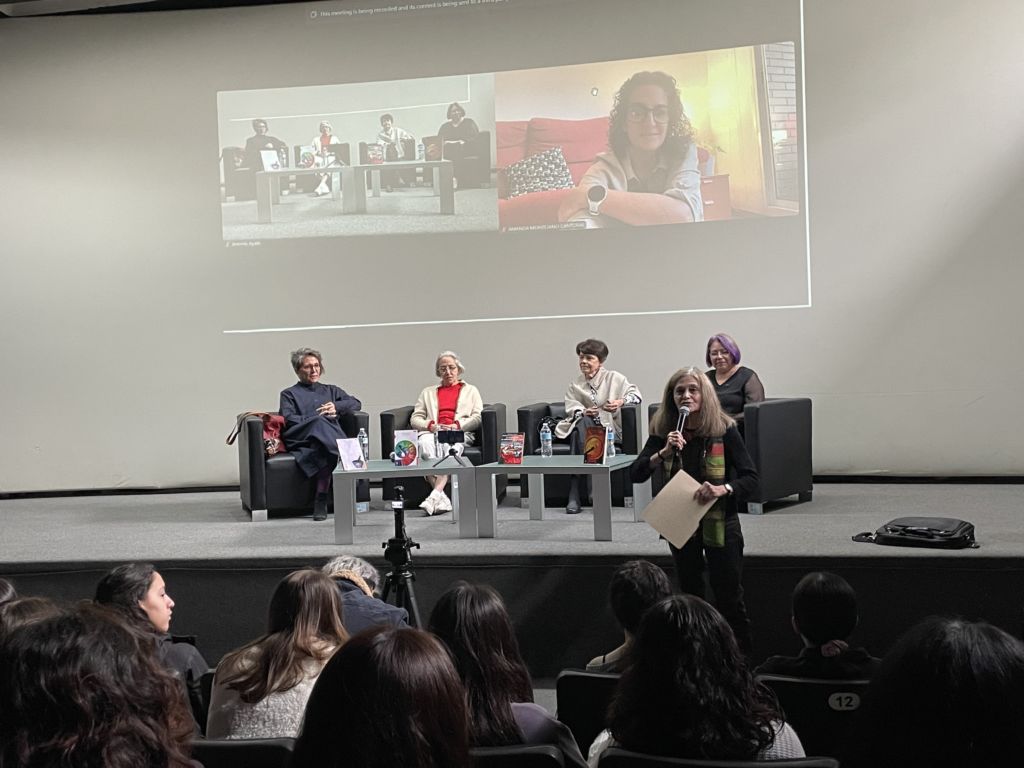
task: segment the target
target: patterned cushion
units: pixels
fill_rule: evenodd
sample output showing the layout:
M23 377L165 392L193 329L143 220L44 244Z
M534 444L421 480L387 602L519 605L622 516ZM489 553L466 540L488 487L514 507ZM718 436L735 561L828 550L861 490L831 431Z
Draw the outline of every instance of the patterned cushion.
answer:
M575 186L564 156L561 147L553 148L526 158L505 168L504 172L508 197L512 198L533 192L571 188Z

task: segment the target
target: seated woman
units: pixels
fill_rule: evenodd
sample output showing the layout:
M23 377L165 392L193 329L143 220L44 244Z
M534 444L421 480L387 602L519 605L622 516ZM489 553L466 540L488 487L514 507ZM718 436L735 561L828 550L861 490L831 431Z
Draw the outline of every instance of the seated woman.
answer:
M741 581L744 543L736 503L736 495L747 497L757 491L757 472L731 417L723 412L709 380L698 368L680 369L671 376L664 390L662 402L651 421L649 439L630 470L633 483L646 482L657 470L666 484L681 470L702 483L694 497L703 504L715 500L704 517L699 528L681 549L670 544L680 590L703 597L705 593L704 570L708 571L717 606L729 623L741 648L749 653L751 646L749 620L745 606ZM688 410L685 419L679 419L682 408Z
M779 760L805 757L804 749L794 730L784 722L773 694L754 680L728 624L717 610L693 595L674 595L655 604L644 615L608 712L608 728L593 741L587 763L596 768L601 753L611 745L651 755L703 760Z
M722 332L713 336L708 340L706 350L706 364L712 367L707 373L724 411L736 421L742 435L744 407L747 402L762 402L765 398L764 388L756 373L750 369L739 365L741 357L740 349L732 337Z
M255 170L269 170L263 166L261 152L265 150L274 150L279 156L283 154L287 163L287 146L282 140L269 135L267 121L260 118L252 120L254 135L247 138L245 148L245 155L247 166Z
M270 601L267 634L225 656L217 668L211 695L206 736L210 738L272 738L297 736L307 701L319 674L331 656L349 637L343 625L341 597L332 579L318 570L304 569L289 574L278 585Z
M885 656L864 697L863 705L853 723L845 754L840 756L843 768L979 768L1019 765L1024 751L1024 643L993 625L954 618L931 617L921 622L901 637Z
M628 381L624 375L603 367L610 351L605 343L596 339L587 339L575 345L580 373L570 384L565 395L566 419L556 425L554 432L557 437L570 440L571 450L575 455L582 452L585 425L592 424L613 427L616 441L621 443L622 426L620 409L626 404L639 404L643 401L639 389ZM570 482L569 499L565 510L569 514L580 513L580 476L572 475Z
M460 165L459 161L466 156L467 145L479 135L479 130L476 123L470 118L465 117L465 110L457 103L453 103L448 106L447 113L447 121L438 130L438 139L441 143L441 153L440 158L455 161L455 182L458 187L462 182L459 177Z
M316 478L316 491L313 520L326 520L332 473L340 460L336 439L349 437L339 423L339 415L356 412L361 409L361 402L337 386L320 383L320 378L323 372L322 356L318 350L304 347L291 353L291 364L300 381L281 392L279 411L286 421L282 437L289 452L295 456L297 464L307 477Z
M181 682L195 713L201 716L202 704L199 681L209 666L194 644L194 637L173 635L168 632L175 603L167 592L164 580L151 563L130 563L113 568L101 579L96 588L94 602L119 612L135 630L152 639L158 658Z
M825 572L812 572L804 576L797 585L792 596L792 626L803 641L804 647L797 657L771 656L754 671L759 673L818 679L857 680L869 679L878 667L880 660L872 656L863 648L850 648L846 640L857 626L858 618L856 594L848 582L836 574Z
M448 654L440 642L430 634L416 629L380 626L353 637L330 660L319 677L308 702L303 724L291 761L292 768L393 768L400 766L420 768L470 768L469 723L464 690Z
M324 120L320 122L318 135L312 139L311 143L314 154L320 158L320 164L324 167L338 166L339 162L331 147L342 143L340 139L332 133L333 129L330 121ZM326 173L318 175L319 183L312 195L317 197L329 194L331 189L331 174Z
M575 189L563 201L558 211L559 221L583 221L587 227L603 227L618 224L643 225L701 221L703 217L697 150L693 129L684 112L676 80L664 72L637 72L623 84L615 96L609 124L609 145L612 151L599 154L596 162L586 172Z
M415 149L410 157L406 150L406 142L415 142L413 135L394 124L394 117L390 114L385 114L380 117L381 129L377 136L377 141L383 148L385 161L389 162L415 159ZM394 186L406 186L405 176L400 172L392 169L381 171L387 192L391 192Z
M463 381L465 368L455 351L444 351L435 360L435 374L440 377L440 384L426 387L421 391L410 419L410 425L420 431L419 442L420 455L426 459L436 459L439 455L436 433L452 429L464 431L465 445L472 445L475 438L473 432L480 428L483 405L480 394L476 387ZM444 490L449 478L445 475L428 476L425 480L433 486L431 492L419 506L426 511L428 516L452 510L452 505ZM455 444L455 449L461 456L463 444Z
M510 618L499 594L488 585L474 585L461 581L454 584L438 600L429 620L429 629L443 641L451 653L468 695L472 746L496 746L553 744L561 748L567 765L586 766L571 731L534 702L531 679L520 653Z
M91 766L161 766L165 768L198 768L189 757L194 725L173 676L157 661L151 645L116 612L84 602L76 607L15 628L0 644L0 766L64 766L68 768Z

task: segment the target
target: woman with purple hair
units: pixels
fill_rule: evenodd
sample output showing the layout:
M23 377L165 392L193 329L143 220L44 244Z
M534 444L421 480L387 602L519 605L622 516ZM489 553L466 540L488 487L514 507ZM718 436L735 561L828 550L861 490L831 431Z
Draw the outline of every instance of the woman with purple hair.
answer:
M724 411L736 420L738 429L743 432L743 412L746 403L759 402L765 399L764 387L755 371L740 365L741 353L735 339L724 333L718 333L709 338L706 348L706 362L711 368L707 373Z

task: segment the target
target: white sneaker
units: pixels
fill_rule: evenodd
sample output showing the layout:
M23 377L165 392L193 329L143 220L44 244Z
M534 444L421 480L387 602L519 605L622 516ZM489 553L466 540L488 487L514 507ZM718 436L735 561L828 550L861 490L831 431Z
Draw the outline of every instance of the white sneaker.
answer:
M435 506L435 514L440 514L444 512L449 512L453 510L453 507L451 501L443 491L437 491L438 495L438 499Z
M437 510L437 506L436 491L432 491L418 506L426 512L427 516L431 516L435 514Z

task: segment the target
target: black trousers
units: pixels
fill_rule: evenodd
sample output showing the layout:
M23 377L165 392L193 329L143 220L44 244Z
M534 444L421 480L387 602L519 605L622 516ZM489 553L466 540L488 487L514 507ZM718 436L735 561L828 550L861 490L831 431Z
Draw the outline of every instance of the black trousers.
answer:
M738 515L726 515L725 524L725 547L704 547L700 528L680 550L669 544L681 591L707 600L703 571L708 571L710 585L714 595L713 603L722 614L731 627L741 650L749 657L752 649L750 622L745 607L742 574L744 541Z

